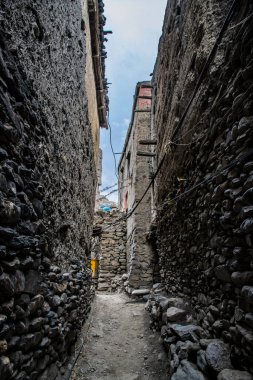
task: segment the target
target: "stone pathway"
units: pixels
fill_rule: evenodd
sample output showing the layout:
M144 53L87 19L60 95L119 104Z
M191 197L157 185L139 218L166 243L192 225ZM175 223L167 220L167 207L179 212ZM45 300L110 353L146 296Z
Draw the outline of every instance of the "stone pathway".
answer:
M159 340L159 335L149 329L149 316L144 308L145 304L130 299L124 294L103 294L99 293L96 297L93 308L90 326L87 335L86 341L72 374L71 380L159 380L168 380L168 359Z

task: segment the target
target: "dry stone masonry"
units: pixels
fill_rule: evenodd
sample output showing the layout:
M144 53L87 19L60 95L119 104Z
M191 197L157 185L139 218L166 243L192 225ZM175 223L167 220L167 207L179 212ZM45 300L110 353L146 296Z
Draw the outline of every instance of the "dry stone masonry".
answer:
M219 372L218 379L252 378L249 374L241 375L232 369L253 372L253 264L253 139L253 23L248 17L252 12L252 1L238 2L233 17L223 37L214 59L206 73L204 81L189 111L182 127L177 134L173 133L188 103L200 74L203 63L209 54L233 2L223 1L190 2L172 0L168 5L153 81L155 89L154 120L158 142L158 162L166 152L165 160L157 181L156 191L157 221L157 238L161 280L169 294L187 298L196 322L196 330L187 331L188 337L183 340L167 314L163 321L165 338L172 344L170 351L176 358L173 365L178 368L172 379L205 378L206 361L214 379ZM219 339L210 345L199 339ZM203 375L184 375L202 370ZM173 322L177 322L181 315L179 311ZM184 330L191 329L186 322ZM197 363L198 369L191 363ZM176 306L168 301L170 306Z
M0 0L0 239L0 380L61 379L64 364L79 330L89 311L91 298L88 263L96 181L91 134L87 113L87 99L84 80L85 64L85 26L82 16L82 1L58 1Z
M126 255L126 223L124 217L123 219L124 214L115 209L110 212L98 211L96 212L94 221L95 225L96 236L93 237L93 248L92 255L99 260L98 281L98 285L97 289L101 291L114 291L123 286L124 279L126 280L125 276L127 264ZM119 222L118 220L122 218Z
M214 338L210 338L209 334L200 326L195 318L195 314L191 307L190 299L172 296L164 292L164 288L159 284L155 284L149 296L145 308L149 311L151 319L150 325L152 330L161 331L161 339L168 356L169 366L168 378L175 380L206 380L210 379L227 380L232 380L236 379L245 380L252 380L253 378L249 372L234 369L232 364L229 345L221 339ZM213 306L213 312L217 312Z

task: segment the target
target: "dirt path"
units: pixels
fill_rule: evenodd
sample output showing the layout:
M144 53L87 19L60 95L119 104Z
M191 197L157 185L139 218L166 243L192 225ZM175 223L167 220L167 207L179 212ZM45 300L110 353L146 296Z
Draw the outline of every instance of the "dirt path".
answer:
M98 294L96 297L86 341L75 367L72 375L71 380L157 380L168 380L167 369L168 360L160 342L158 333L153 333L149 328L149 319L148 314L144 309L145 303L134 302L123 294Z

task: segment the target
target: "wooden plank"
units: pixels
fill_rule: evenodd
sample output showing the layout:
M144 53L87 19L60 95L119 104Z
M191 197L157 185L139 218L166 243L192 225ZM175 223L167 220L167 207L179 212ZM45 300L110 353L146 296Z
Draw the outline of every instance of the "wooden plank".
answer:
M154 153L141 151L137 151L137 156L141 156L154 157L157 155Z
M139 140L139 144L144 145L155 145L157 144L157 140L145 139L147 140Z

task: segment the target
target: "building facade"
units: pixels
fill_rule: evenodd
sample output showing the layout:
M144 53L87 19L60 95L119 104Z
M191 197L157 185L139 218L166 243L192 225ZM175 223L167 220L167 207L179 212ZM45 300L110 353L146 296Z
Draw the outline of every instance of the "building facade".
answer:
M135 288L150 286L153 280L153 252L147 240L147 235L150 222L151 195L149 190L137 210L131 213L131 211L140 199L150 180L151 170L151 160L150 145L141 145L150 141L151 125L151 106L152 88L150 82L139 82L136 87L131 122L128 130L122 155L118 166L119 184L119 201L120 209L128 215L127 222L127 241L126 245L127 253L127 264L128 274L127 289L130 291Z

